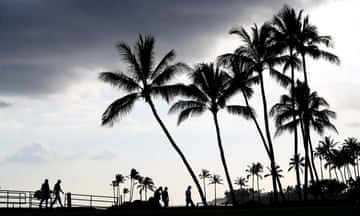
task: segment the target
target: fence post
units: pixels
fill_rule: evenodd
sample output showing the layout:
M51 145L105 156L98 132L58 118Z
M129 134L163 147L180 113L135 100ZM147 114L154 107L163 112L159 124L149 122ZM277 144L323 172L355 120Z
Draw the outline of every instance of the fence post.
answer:
M68 208L71 208L72 207L71 194L69 191L66 195L67 205Z

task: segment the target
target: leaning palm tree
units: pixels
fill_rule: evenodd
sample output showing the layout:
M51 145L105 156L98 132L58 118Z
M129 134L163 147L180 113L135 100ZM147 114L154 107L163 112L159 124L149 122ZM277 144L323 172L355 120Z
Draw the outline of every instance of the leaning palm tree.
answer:
M100 79L105 82L109 83L114 86L128 92L128 94L116 100L108 106L102 117L102 125L107 125L112 126L121 117L129 113L132 109L135 103L141 99L148 104L156 120L165 134L173 148L180 157L186 168L193 180L198 190L203 203L206 207L206 201L200 185L194 172L185 156L170 134L158 113L153 102L153 96L159 96L168 101L174 96L178 95L182 88L183 84L168 84L171 79L177 74L186 68L185 64L181 63L169 64L175 57L175 53L173 49L164 56L158 65L154 65L154 48L155 38L149 35L144 37L140 35L138 40L135 45L133 50L124 42L120 42L117 46L119 52L122 59L128 67L126 72L104 72L100 74Z
M223 181L220 176L221 175L213 174L212 176L211 174L209 186L211 184L214 184L214 204L216 207L216 198L217 200L216 193L216 185L219 184L223 184L222 181Z
M203 63L196 66L195 70L190 75L192 83L188 86L187 93L190 100L180 100L172 105L169 112L172 113L179 111L178 125L192 115L198 115L203 113L206 111L210 111L212 115L214 122L217 138L218 147L220 152L220 156L230 191L232 202L235 206L237 204L231 180L225 156L224 148L223 148L218 118L218 110L226 108L231 114L239 114L249 119L251 110L245 106L236 105L230 106L226 105L227 100L235 93L231 87L231 77L224 71L212 63L208 64Z
M259 29L256 24L251 29L250 35L244 28L230 30L230 33L239 35L242 40L244 44L235 51L236 55L241 56L246 62L251 71L255 73L258 77L258 81L257 81L260 85L261 94L263 109L263 114L265 129L265 133L267 141L267 145L266 149L270 160L271 167L275 169L275 157L270 129L268 113L267 100L265 90L263 74L265 70L269 70L271 75L275 75L278 81L285 86L288 84L288 80L281 76L274 68L275 65L280 63L285 59L281 56L279 57L276 49L271 45L273 44L271 36L271 27L268 23L264 23ZM273 176L272 179L275 203L278 201L277 185L277 181L276 176Z
M203 186L205 198L206 200L206 186L205 182L206 184L206 179L211 177L211 175L209 171L205 169L202 169L200 175L199 173L199 178L203 180Z

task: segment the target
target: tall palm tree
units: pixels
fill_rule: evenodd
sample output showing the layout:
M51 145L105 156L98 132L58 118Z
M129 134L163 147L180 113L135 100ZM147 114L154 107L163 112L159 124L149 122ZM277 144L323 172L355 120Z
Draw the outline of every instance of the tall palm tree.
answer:
M265 70L269 70L271 75L275 75L278 81L285 86L288 84L287 80L277 72L274 68L275 65L284 61L283 57L276 55L278 54L272 45L273 44L271 36L271 27L268 23L264 23L259 29L255 24L251 29L250 35L244 28L230 30L230 33L239 35L242 40L244 44L235 51L236 55L242 56L249 68L253 72L258 76L257 81L260 85L261 94L263 109L263 115L265 127L265 131L267 142L267 150L270 161L271 167L275 169L275 157L272 140L270 129L268 113L267 100L265 92L265 88L263 74ZM273 176L272 179L274 194L275 203L278 201L278 196L277 181L276 176Z
M293 89L295 86L295 70L298 66L297 58L296 53L297 38L301 30L302 10L298 13L286 5L284 6L273 19L272 37L273 37L276 44L277 49L279 53L288 50L288 60L285 66L286 70L289 66L291 70L291 88ZM294 133L294 155L298 155L298 137L297 124L295 124L293 129L290 131ZM302 201L302 197L300 189L300 175L299 168L297 165L295 168L296 173L297 185L296 190L297 188L298 199ZM292 108L295 109L295 102L292 94L291 96L292 100L291 101ZM296 116L294 111L293 114L293 122L296 122Z
M190 75L192 84L188 85L187 96L191 99L185 100L180 100L172 105L169 112L172 113L179 111L178 125L192 115L198 115L203 113L206 111L210 111L212 115L214 122L217 137L218 149L219 147L221 161L223 166L230 192L232 202L235 206L237 204L232 184L227 164L224 150L222 142L218 118L218 110L226 108L230 113L242 115L246 118L249 118L251 110L247 107L238 105L229 106L225 105L227 101L234 93L233 89L230 88L231 78L227 73L212 63L208 64L203 63L196 66L195 70Z
M118 199L119 198L118 193L118 186L119 184L115 181L117 180L112 180L111 184L109 185L113 187L113 193L114 205L117 206L119 202ZM117 189L117 193L115 194L116 189Z
M216 194L217 190L216 192L216 185L219 184L223 184L222 181L223 181L220 176L221 175L216 174L213 174L212 176L211 174L209 186L210 184L214 184L214 204L216 207L216 198L217 200Z
M253 194L252 199L254 200L255 193L254 184L255 177L256 177L257 185L257 189L259 194L258 196L260 202L260 193L259 182L259 178L262 178L261 174L263 171L263 165L259 162L255 163L251 163L253 164L248 166L249 167L245 171L249 173L247 176L247 178L253 177L252 178L252 186Z
M206 200L206 179L210 178L211 176L210 172L208 170L204 169L202 169L200 175L199 173L199 178L203 180L203 186L205 198Z
M241 194L242 200L243 204L244 202L243 191L243 187L246 187L247 179L244 177L237 177L234 183L234 184L239 185L239 190Z
M165 134L171 145L180 157L186 168L193 180L199 192L202 202L206 207L206 201L200 185L194 172L185 156L170 134L168 130L158 114L153 101L153 96L159 96L168 101L174 96L178 95L182 88L183 84L168 84L169 81L177 74L186 68L185 64L181 63L169 64L175 57L175 52L172 50L166 54L156 66L154 64L154 45L155 41L154 37L148 35L144 37L140 34L138 41L135 43L133 51L125 42L120 42L117 46L119 52L122 59L128 67L127 72L104 72L100 74L100 79L105 82L109 83L114 86L128 92L128 94L116 100L108 106L102 117L102 125L107 125L112 126L116 120L130 112L136 102L142 99L148 104L156 120Z
M306 191L308 183L308 171L311 172L311 169L315 169L314 165L311 167L309 154L310 136L310 130L311 128L321 135L322 135L326 128L331 129L337 132L336 128L329 120L336 117L336 113L326 108L330 106L323 97L318 96L317 92L310 92L310 90L303 82L298 81L296 86L289 95L282 95L280 103L275 104L270 113L275 116L277 128L277 132L280 133L286 130L292 130L296 127L293 125L301 125L305 150L305 160L304 199L307 199L307 193ZM295 105L294 109L289 108L295 100ZM292 114L296 116L295 123L291 118Z

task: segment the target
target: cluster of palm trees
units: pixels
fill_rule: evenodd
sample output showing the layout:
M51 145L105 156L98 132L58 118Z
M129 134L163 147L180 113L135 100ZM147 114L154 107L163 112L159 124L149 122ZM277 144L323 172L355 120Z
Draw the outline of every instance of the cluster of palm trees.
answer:
M153 191L154 191L155 187L154 181L150 177L146 176L145 177L140 175L140 174L136 169L132 168L129 175L128 176L124 176L121 174L117 174L116 173L114 181L113 179L110 185L113 187L114 203L114 205L117 206L121 205L122 203L126 201L126 194L129 193L129 197L128 201L131 202L133 198L133 194L135 189L136 184L139 191L140 200L142 200L143 198L143 192L145 196L144 198L146 201L147 199L147 194L148 190ZM129 187L124 187L122 192L124 196L121 196L121 192L120 188L121 184L125 183L126 179L130 179L130 183Z
M279 135L286 131L292 132L294 136L294 156L292 160L296 174L298 196L299 200L307 199L307 192L301 188L308 188L309 176L317 176L312 149L311 132L323 133L326 128L337 130L330 120L335 117L335 112L329 110L326 100L310 90L306 62L308 56L318 59L322 58L334 63L340 62L337 56L323 49L332 46L332 40L330 36L323 36L319 34L316 26L310 23L308 16L303 16L303 11L298 11L286 5L270 20L259 26L255 24L249 32L244 28L232 29L229 33L238 35L243 43L234 52L220 55L214 63L201 63L192 68L182 62L172 63L175 57L175 51L171 50L155 66L154 51L155 38L150 35L140 36L132 49L126 42L121 42L116 46L127 68L124 72L104 72L100 73L100 79L128 93L122 97L117 99L107 107L102 117L102 124L111 126L118 120L130 112L137 101L142 100L148 104L156 120L173 148L181 159L194 182L201 198L203 205L207 205L205 194L192 167L156 110L153 99L159 97L168 102L173 98L179 99L169 108L169 113L179 113L178 124L191 117L202 114L208 110L212 115L220 157L228 186L231 200L234 205L238 204L232 184L221 135L220 124L218 118L219 110L223 109L232 114L239 115L254 122L261 142L265 149L270 163L269 171L272 181L274 201L278 201L278 192L282 193L280 168L276 161L273 140L274 135L270 130L270 117L274 117L276 130L275 135ZM268 71L288 93L281 96L281 100L269 110L264 75ZM262 107L262 126L249 102L257 84L260 88ZM302 187L300 170L301 166L301 159L299 149L299 131L301 132L304 149L304 178ZM182 73L188 74L190 84L180 83L173 83L172 79ZM245 105L229 104L229 99L240 93L244 99ZM297 75L294 71L303 71L302 76ZM291 72L290 76L286 75L287 70Z
M199 173L199 178L203 180L203 185L205 200L206 198L206 182L207 178L210 182L209 181L209 185L212 184L214 185L214 204L216 207L217 201L217 187L216 189L217 184L222 184L223 180L220 175L216 174L211 174L208 170L204 169L202 169L200 175Z
M330 137L325 135L324 140L319 141L319 145L315 149L314 155L319 158L321 175L321 180L325 179L324 178L323 168L328 169L328 179L336 178L338 182L348 183L348 181L358 179L360 174L359 166L360 154L360 142L354 137L349 137L342 142L344 143L341 144Z

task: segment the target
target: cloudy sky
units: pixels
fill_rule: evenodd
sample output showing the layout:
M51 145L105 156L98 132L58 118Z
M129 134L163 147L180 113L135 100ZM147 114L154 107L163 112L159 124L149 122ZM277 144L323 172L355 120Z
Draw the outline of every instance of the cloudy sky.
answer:
M342 62L339 67L323 61L309 62L310 86L330 102L331 108L339 114L335 122L340 133L325 132L340 141L349 136L358 136L360 125L359 61L360 45L356 42L360 37L360 16L357 10L360 6L360 2L353 0L237 0L218 1L212 0L183 1L156 0L152 1L140 0L107 1L83 0L0 0L0 189L37 190L45 177L49 178L51 185L60 177L63 181L64 190L75 193L111 195L112 189L109 184L117 172L127 176L131 168L136 168L142 175L152 177L157 186L165 185L169 187L171 202L177 205L183 204L184 189L192 182L184 166L163 135L146 105L139 103L130 115L111 128L100 126L101 114L110 103L123 93L97 80L99 72L120 70L124 67L115 48L117 42L124 41L132 45L140 34L150 33L156 37L156 52L158 59L172 49L176 50L178 61L184 61L191 65L215 60L217 56L234 50L241 43L238 37L227 34L231 28L242 26L248 29L254 23L260 24L270 19L285 3L310 15L311 22L318 26L321 34L333 36L335 47L331 50L340 57ZM198 174L203 167L224 177L217 148L213 125L208 115L188 120L180 126L176 127L176 116L167 114L168 106L161 101L156 101L159 112ZM232 177L245 176L246 166L258 160L268 166L268 160L252 124L238 117L229 116L225 113L220 113L224 144ZM280 166L286 171L292 151L291 138L285 135L275 140L275 149ZM284 92L268 78L269 103L274 104ZM288 173L283 181L285 185L294 184L294 173ZM265 190L270 189L270 179L264 179L261 184ZM257 94L251 102L259 105ZM220 186L219 195L226 189L226 185ZM200 201L195 189L194 201ZM321 138L314 135L314 144ZM213 192L209 189L208 195L213 197Z

